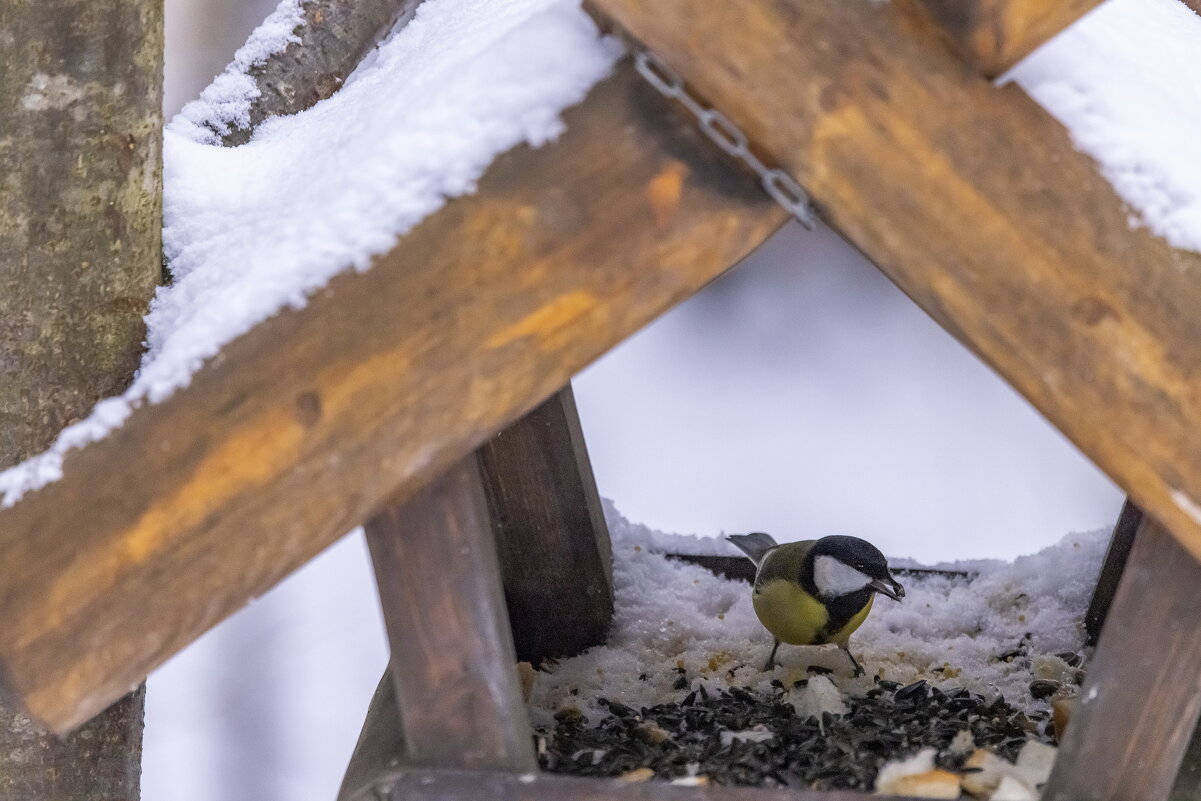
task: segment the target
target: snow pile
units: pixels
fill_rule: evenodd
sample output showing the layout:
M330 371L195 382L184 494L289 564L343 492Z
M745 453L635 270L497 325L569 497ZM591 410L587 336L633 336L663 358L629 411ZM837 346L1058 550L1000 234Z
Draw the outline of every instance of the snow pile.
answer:
M1201 252L1201 81L1201 18L1177 0L1110 0L1020 63L1006 77L1016 80L1031 96L1069 128L1078 147L1099 161L1102 172L1121 196L1141 213L1142 223L1176 247Z
M844 655L834 646L803 647L781 646L773 673L761 671L773 641L754 615L749 584L722 579L697 566L667 560L649 547L645 527L631 524L608 507L613 544L616 609L609 643L536 674L531 696L531 712L535 725L550 726L555 710L571 705L595 720L605 715L596 699L600 697L635 708L677 701L700 685L710 692L735 685L770 694L773 678L787 685L807 677L806 667L816 664L836 671L829 677L843 692L862 693L873 686L872 673L901 684L923 679L943 689L964 688L989 698L1001 693L1008 702L1030 711L1046 712L1048 702L1032 698L1028 689L1041 655L1081 650L1084 640L1082 621L1106 547L1105 531L1072 535L1034 555L993 565L973 579L933 576L904 578L907 595L901 604L879 597L866 623L851 637L851 647L868 674L854 679Z
M249 128L251 102L261 94L256 82L248 73L254 66L264 63L272 56L285 50L290 43L300 41L295 32L304 20L303 6L312 0L282 0L279 6L252 33L245 44L236 52L233 60L227 67L202 93L200 98L185 105L171 125L173 132L203 144L220 145L222 137L236 127Z
M310 294L346 268L363 270L402 235L451 197L468 193L496 155L525 142L538 147L564 130L559 115L608 74L620 51L615 41L603 39L577 0L526 0L498 3L481 0L427 0L413 20L382 46L375 59L338 93L304 112L264 123L247 145L230 149L208 144L194 121L216 105L226 109L225 119L236 121L252 95L236 78L241 64L287 44L299 9L298 0L285 0L201 104L169 125L165 137L164 246L175 283L160 290L147 317L149 350L134 384L122 396L101 402L87 419L64 430L48 452L0 474L4 506L13 505L23 493L60 478L63 453L104 437L144 401L158 402L186 384L197 369L227 343L285 307L301 308Z

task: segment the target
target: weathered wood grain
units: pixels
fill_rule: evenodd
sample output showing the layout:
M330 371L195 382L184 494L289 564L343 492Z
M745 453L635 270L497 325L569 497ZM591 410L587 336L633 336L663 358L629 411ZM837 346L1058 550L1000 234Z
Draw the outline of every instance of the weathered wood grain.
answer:
M0 667L7 691L37 717L62 731L118 697L148 671L362 521L399 489L413 491L565 384L572 374L636 329L716 277L783 222L785 214L625 66L566 115L568 130L559 142L536 151L520 148L497 159L474 196L453 201L405 237L366 274L339 276L301 311L285 311L227 347L189 386L161 404L142 407L111 437L68 455L63 478L0 513L0 563L11 566L0 580Z
M1100 4L1101 0L940 0L897 0L902 6L915 12L932 24L941 37L974 70L988 77L996 77L1009 69L1024 57L1085 14Z
M1108 614L1135 541L1136 534L1144 519L1142 511L1127 498L1112 533L1099 577L1085 617L1087 644L1096 645Z
M605 641L613 612L612 557L609 537L570 385L489 440L476 452L498 551L507 609L518 659L538 664L547 657L571 656Z
M781 0L753 0L735 5L666 0L650 5L628 0L597 0L595 4L658 53L808 188L826 219L839 229L947 330L982 356L1129 493L1139 506L1166 524L1195 555L1201 552L1201 256L1174 250L1143 228L1130 228L1130 212L1057 122L1014 86L998 88L971 72L893 5L857 0L788 3Z
M460 771L405 771L396 776L390 789L379 797L396 801L477 801L482 798L491 801L889 801L895 797L855 791L817 791L794 788L763 788L712 786L679 786L661 782L632 783L609 779L586 779L548 774L526 775Z
M406 765L523 772L537 770L530 728L515 669L516 661L505 605L494 538L480 472L472 459L465 459L410 498L390 506L367 523L366 530L391 646L391 672L404 734Z
M1043 797L1046 801L1162 801L1168 797L1186 749L1201 714L1201 618L1201 565L1162 527L1147 518L1138 533L1096 651L1091 660L1079 710L1074 714Z

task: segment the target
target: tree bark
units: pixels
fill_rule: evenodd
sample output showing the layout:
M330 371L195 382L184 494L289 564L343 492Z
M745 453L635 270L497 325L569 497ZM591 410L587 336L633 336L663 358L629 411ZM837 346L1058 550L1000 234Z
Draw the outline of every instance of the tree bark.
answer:
M124 388L138 362L144 331L142 316L161 274L161 146L162 0L19 0L0 4L0 162L9 168L0 173L0 465L12 464L45 448L61 428L85 414L93 403ZM144 686L62 740L45 732L8 703L0 703L0 799L98 801L137 799L139 788Z
M304 6L304 20L293 33L297 40L289 44L284 51L252 66L247 72L261 93L251 104L249 126L225 131L221 124L207 123L208 127L220 136L224 146L235 146L248 142L255 128L267 118L297 113L332 95L367 54L397 25L415 14L419 0L320 0Z

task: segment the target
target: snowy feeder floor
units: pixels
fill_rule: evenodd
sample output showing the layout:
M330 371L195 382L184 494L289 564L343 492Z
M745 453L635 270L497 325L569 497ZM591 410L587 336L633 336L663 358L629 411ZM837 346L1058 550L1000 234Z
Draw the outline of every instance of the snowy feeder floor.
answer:
M894 560L909 594L900 605L881 598L850 645L868 673L858 678L834 646L782 647L774 671L761 671L772 640L753 616L748 583L720 578L700 567L667 559L662 551L723 551L723 544L661 534L630 523L610 508L617 609L609 644L526 675L542 768L555 773L684 783L868 790L930 798L1035 799L1053 764L1057 729L1065 726L1083 678L1084 616L1106 546L1105 532L1071 536L1040 553L1008 563L991 561L937 566L959 573L904 573L906 562Z

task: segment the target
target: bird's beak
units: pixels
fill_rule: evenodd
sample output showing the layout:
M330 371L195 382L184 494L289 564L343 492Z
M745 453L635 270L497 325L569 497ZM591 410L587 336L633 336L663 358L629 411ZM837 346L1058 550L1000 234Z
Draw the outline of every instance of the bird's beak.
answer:
M894 600L899 602L905 595L905 591L902 585L890 577L889 578L873 580L867 587L887 596Z

